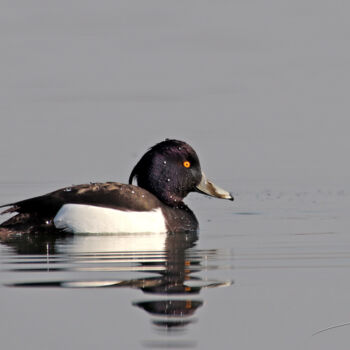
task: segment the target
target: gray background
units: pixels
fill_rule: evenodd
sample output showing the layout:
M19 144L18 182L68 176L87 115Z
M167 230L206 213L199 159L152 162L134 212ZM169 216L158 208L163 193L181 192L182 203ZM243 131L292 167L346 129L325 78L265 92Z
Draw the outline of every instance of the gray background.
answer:
M59 254L47 260L46 256L19 256L6 245L0 244L0 347L5 349L85 349L108 348L143 349L153 342L179 340L199 349L325 349L349 349L349 327L341 327L312 337L316 331L350 321L349 293L350 251L349 141L350 3L343 1L163 1L8 1L0 0L0 204L47 192L61 186L92 181L126 181L133 166L147 148L167 137L187 140L198 152L204 172L217 184L234 192L236 202L205 200L199 195L190 195L186 201L197 215L201 229L198 243L189 253L203 257L198 274L202 280L234 281L231 287L203 290L198 297L204 304L194 315L198 321L177 337L157 333L151 325L152 316L132 306L133 301L152 297L134 289L111 289L8 288L3 282L39 281L93 278L130 279L135 277L135 266L111 261L104 264L113 269L130 267L130 272L100 272L101 264L93 258L84 262L65 251L79 251L79 242L90 237L76 236L59 244ZM79 271L80 266L92 268L93 273ZM136 276L154 276L137 270Z
M322 183L345 183L350 174L347 152L349 145L348 97L350 64L348 3L340 1L53 1L2 1L0 15L0 37L1 53L0 76L1 122L0 137L1 181L50 181L76 183L94 180L126 180L131 168L146 148L167 137L184 139L196 148L208 175L224 177L225 184L252 181L314 184L316 179Z

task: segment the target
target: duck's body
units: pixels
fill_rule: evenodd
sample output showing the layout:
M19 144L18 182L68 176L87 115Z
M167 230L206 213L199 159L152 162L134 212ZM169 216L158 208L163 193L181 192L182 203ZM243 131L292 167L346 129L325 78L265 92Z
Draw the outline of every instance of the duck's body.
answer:
M192 148L186 143L175 140L166 140L152 147L141 159L132 171L128 185L115 182L99 183L94 183L63 188L42 196L31 198L4 206L10 206L2 213L18 213L0 225L0 232L34 232L40 230L61 230L74 233L80 232L86 233L109 232L113 233L128 232L166 232L197 231L198 223L194 213L181 201L190 191L198 191L221 198L233 199L229 193L208 182L201 172L198 157ZM131 185L135 176L139 186Z
M3 213L17 212L18 214L2 224L1 227L18 231L31 232L39 229L50 230L58 229L73 233L82 232L94 233L103 232L119 233L124 232L162 232L193 231L197 229L198 223L192 211L182 202L174 208L166 205L148 191L138 186L113 182L106 183L94 183L63 188L42 196L29 199L15 203Z

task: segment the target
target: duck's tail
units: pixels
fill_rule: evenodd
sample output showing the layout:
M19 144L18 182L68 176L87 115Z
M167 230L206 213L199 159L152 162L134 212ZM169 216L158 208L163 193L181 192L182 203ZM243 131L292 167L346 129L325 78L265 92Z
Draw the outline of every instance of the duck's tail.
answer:
M7 233L9 232L8 229L10 227L15 223L18 223L18 220L21 215L22 214L18 214L11 217L5 221L0 223L0 236L3 236L3 231ZM18 207L15 203L10 203L12 204L5 204L0 206L0 208L4 208L8 207L8 208L0 212L0 215L6 214L10 214L15 213L17 212L19 208Z
M9 204L1 205L0 208L10 207L6 209L4 211L0 212L0 215L10 213L17 212L19 208L15 203L13 203Z

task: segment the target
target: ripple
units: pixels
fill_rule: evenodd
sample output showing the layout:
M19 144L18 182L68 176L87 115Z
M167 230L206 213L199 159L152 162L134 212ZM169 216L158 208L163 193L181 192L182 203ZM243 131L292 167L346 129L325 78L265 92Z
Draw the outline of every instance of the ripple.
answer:
M207 273L222 270L232 270L232 251L209 249L196 249L197 234L187 234L173 235L122 235L94 236L80 235L55 238L42 236L35 237L40 241L17 238L6 243L13 250L2 257L1 271L11 273L10 280L3 285L14 288L102 289L130 289L137 290L149 297L147 299L131 300L131 305L149 314L151 323L158 331L163 330L181 332L198 320L194 316L198 309L204 305L203 300L197 297L202 289L222 287L229 287L234 281L208 278ZM29 254L32 247L34 254ZM168 344L171 348L175 343Z

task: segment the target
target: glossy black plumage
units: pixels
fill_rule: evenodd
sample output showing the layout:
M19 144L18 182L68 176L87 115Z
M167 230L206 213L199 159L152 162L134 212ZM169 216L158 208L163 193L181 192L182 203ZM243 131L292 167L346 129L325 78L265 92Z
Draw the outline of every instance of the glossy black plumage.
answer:
M174 232L198 230L198 222L191 210L182 202L189 192L198 190L197 186L203 181L203 177L198 157L195 151L187 143L176 140L165 140L150 148L135 166L129 178L129 184L123 184L115 182L99 183L94 183L63 188L47 194L6 205L11 207L2 213L18 213L0 225L0 230L30 232L37 230L54 230L53 219L57 213L64 204L84 204L121 210L138 212L143 211L151 211L157 208L161 208L168 231ZM209 183L210 193L206 191L207 194L222 198L233 199L229 194L223 193L221 189L216 193L210 186L215 186ZM131 185L133 178L137 179L138 186Z
M183 142L176 140L167 140L152 147L141 159L134 168L129 178L130 185L136 176L138 185L143 188L154 194L163 202L171 206L175 206L185 198L189 192L196 190L196 186L200 183L202 175L198 156L191 146ZM186 161L190 162L190 168L185 168L182 164Z

